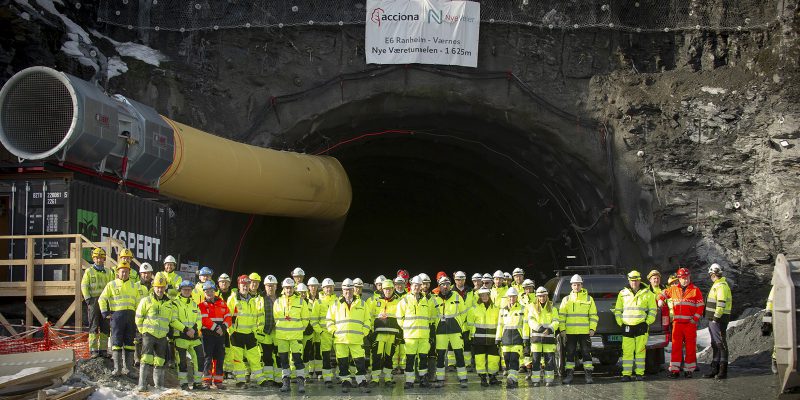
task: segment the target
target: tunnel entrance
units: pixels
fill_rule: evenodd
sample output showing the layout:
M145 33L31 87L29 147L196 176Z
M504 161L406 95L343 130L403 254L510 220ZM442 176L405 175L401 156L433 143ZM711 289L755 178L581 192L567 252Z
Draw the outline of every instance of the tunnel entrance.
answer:
M410 118L373 118L318 131L307 137L303 143L310 153L331 155L339 159L347 172L353 189L353 201L346 220L336 229L311 222L282 221L283 228L276 228L274 218L256 227L249 242L260 247L268 246L265 257L282 272L290 266L302 265L308 275L338 278L358 276L371 279L379 274L392 274L399 268L408 268L412 273L463 270L469 273L523 268L540 282L559 266L609 262L615 256L607 251L614 245L613 218L607 215L609 204L606 180L593 168L552 138L559 134L542 129L524 130L498 120L460 113L422 113ZM328 247L319 235L336 242Z

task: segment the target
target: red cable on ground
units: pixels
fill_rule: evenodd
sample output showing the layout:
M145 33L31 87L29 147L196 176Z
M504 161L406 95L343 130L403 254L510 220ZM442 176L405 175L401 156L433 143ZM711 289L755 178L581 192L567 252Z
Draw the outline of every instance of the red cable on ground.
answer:
M232 264L230 268L230 275L233 276L234 274L234 269L235 265L238 260L238 257L244 240L252 224L254 219L254 215L252 213L249 218L248 222L240 238L236 251Z
M330 151L342 145L360 140L368 137L381 136L387 134L403 134L410 135L416 132L409 130L388 130L384 131L367 133L360 135L350 139L344 140L339 142L334 145L312 154L319 155Z

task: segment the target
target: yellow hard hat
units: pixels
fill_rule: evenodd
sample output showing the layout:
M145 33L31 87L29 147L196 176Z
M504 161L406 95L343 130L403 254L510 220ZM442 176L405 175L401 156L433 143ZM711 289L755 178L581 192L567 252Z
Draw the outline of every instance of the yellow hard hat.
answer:
M130 269L131 267L129 262L125 261L120 261L119 263L118 261L117 269L123 268L127 268Z
M162 274L158 274L155 278L152 285L154 287L166 287L167 285L167 281L166 277Z
M132 257L134 256L131 250L127 248L125 248L120 252L119 257Z
M629 272L627 276L628 280L641 280L641 276L639 272L636 270L632 270L634 271Z
M262 279L261 276L257 273L254 272L249 275L249 279L252 281L259 281L259 283Z
M92 252L92 257L106 257L106 252L101 248L95 248Z
M661 275L660 271L653 269L655 270L651 270L648 274L647 277L648 281L652 276L657 276L661 277Z

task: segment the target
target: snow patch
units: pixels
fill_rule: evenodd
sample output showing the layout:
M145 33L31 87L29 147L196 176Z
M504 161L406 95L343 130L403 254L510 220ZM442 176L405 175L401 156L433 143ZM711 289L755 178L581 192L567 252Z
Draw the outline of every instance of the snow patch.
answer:
M25 368L13 375L0 376L0 384L8 382L17 379L43 371L49 369L45 367L33 367L31 368Z
M90 30L91 34L99 38L105 39L114 45L117 52L122 56L131 57L151 65L158 67L161 62L169 60L166 56L159 51L144 45L131 42L118 42L109 37L102 34L95 30Z
M701 86L701 91L704 92L714 95L722 94L726 94L727 93L727 89L716 87Z
M128 71L128 65L117 56L113 56L107 60L107 78L110 79L116 76L118 76Z
M83 28L66 16L58 11L55 7L53 0L36 0L36 2L41 8L58 17L62 20L65 26L69 40L62 44L61 51L70 56L77 58L82 65L93 67L96 71L99 70L99 66L94 56L88 57L81 47L86 47L92 44L91 40L88 33ZM56 0L59 4L63 5L62 1ZM22 4L21 0L16 0Z
M92 400L132 400L145 398L149 400L157 400L165 397L174 398L191 398L195 396L187 391L176 389L171 389L160 391L152 391L140 394L136 392L131 393L118 390L111 389L107 387L100 387L87 399Z

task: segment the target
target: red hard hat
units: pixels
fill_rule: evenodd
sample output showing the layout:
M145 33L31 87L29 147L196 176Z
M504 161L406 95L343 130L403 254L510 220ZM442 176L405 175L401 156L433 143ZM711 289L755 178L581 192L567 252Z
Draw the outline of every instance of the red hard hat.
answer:
M690 274L688 269L684 267L682 267L678 269L676 275L677 277L682 278L689 277Z
M407 270L403 269L401 269L397 271L397 276L399 276L403 278L407 281L409 280L410 276Z
M249 283L250 281L248 275L240 275L238 278L238 283L240 284L245 283Z
M438 282L443 276L445 277L447 276L446 272L442 271L439 271L436 276L436 281Z

